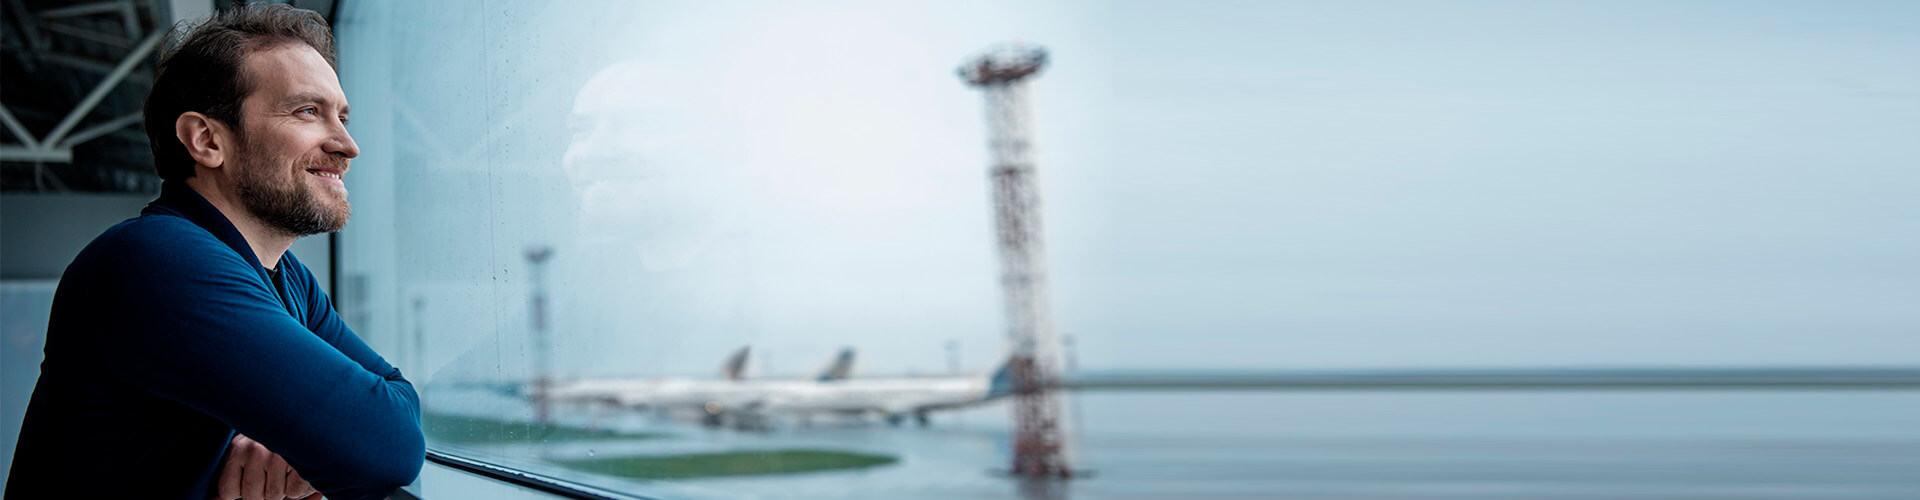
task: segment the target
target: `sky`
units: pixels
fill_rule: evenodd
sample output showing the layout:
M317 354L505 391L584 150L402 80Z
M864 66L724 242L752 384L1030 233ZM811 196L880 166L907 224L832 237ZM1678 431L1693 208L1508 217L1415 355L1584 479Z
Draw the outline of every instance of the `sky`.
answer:
M1082 369L1322 369L1452 367L1911 365L1920 340L1920 144L1912 139L1920 114L1920 6L1899 2L947 2L714 2L651 4L587 2L469 9L351 4L339 22L343 82L356 110L355 222L343 236L346 270L371 280L356 328L382 351L438 374L525 370L532 280L525 249L551 246L554 354L573 373L710 373L735 346L753 344L761 372L795 375L822 366L841 345L859 348L864 374L945 372L950 340L967 370L986 370L1004 350L989 214L983 101L952 73L963 59L999 41L1044 45L1052 63L1032 84L1055 329L1073 338L1074 363ZM409 355L408 330L430 331L425 356Z

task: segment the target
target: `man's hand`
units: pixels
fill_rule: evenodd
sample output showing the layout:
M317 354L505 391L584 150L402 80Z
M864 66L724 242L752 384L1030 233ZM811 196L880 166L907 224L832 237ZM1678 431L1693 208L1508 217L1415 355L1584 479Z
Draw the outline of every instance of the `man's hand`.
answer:
M317 500L322 496L280 457L259 443L237 432L231 441L225 464L217 481L218 500L280 500L288 498L310 500Z

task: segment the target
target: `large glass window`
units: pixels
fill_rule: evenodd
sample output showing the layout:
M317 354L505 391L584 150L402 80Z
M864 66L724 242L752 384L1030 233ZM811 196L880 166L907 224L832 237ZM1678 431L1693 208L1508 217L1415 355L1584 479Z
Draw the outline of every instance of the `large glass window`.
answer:
M946 384L984 384L1007 357L982 94L954 75L961 61L994 44L1027 41L1052 54L1030 95L1056 328L1070 339L1067 371L1143 373L1401 368L1912 367L1920 297L1920 171L1911 137L1920 112L1914 9L1903 5L1333 2L419 2L343 2L336 22L342 73L362 154L347 177L355 216L340 240L337 301L349 324L422 387L428 441L438 450L610 488L661 496L1005 497L1034 493L984 471L1005 466L1011 441L1005 399L950 408L898 403ZM1590 491L1738 497L1746 481L1781 481L1817 497L1841 490L1910 497L1920 435L1913 393L1328 394L1117 391L1074 396L1077 460L1100 475L1071 489L1094 498L1224 495L1366 497L1493 490L1546 498ZM870 408L807 396L845 348L857 352L850 379L898 378L900 395L851 394ZM750 404L703 392L730 378L774 384ZM1590 463L1596 456L1667 464L1644 468ZM1701 470L1685 480L1648 470Z

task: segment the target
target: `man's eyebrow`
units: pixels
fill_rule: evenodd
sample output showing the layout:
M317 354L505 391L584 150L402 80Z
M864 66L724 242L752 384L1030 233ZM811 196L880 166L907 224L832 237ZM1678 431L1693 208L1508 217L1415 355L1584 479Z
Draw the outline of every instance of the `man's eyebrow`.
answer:
M279 101L279 107L284 108L289 108L301 105L311 104L324 106L334 104L331 100L321 94L315 93L299 93L287 97ZM341 113L345 114L348 110L348 106L340 105Z

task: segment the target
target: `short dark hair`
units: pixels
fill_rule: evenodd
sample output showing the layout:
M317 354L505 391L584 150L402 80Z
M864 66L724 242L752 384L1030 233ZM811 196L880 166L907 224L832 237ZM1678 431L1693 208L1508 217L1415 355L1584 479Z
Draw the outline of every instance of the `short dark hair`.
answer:
M185 112L200 112L231 127L237 135L243 133L240 114L241 102L255 90L253 83L242 66L246 56L254 51L302 42L314 49L337 71L331 28L325 19L315 12L278 4L255 6L244 4L212 15L204 21L177 23L168 34L168 42L159 57L152 89L143 108L144 124L154 158L156 171L163 180L179 180L194 176L195 161L175 135L175 122Z

